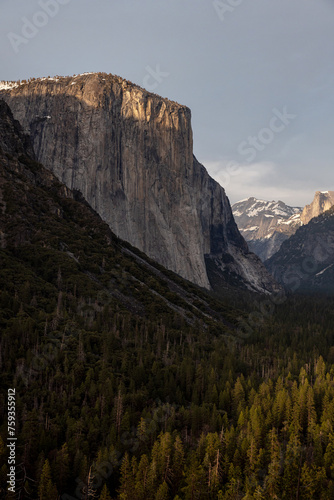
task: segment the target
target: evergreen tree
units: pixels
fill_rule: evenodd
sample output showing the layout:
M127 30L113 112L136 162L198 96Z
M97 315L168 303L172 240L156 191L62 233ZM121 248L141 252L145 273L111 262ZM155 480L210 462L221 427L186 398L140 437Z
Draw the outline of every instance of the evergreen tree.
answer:
M327 471L328 476L334 479L334 435L330 433L329 437L329 441L324 455L324 465Z
M266 500L268 498L265 493L265 492L261 486L259 485L258 485L253 495L254 500ZM279 498L278 496L277 498ZM269 499L271 500L271 498Z
M135 487L136 497L140 500L145 500L148 498L149 490L149 466L150 466L148 458L146 454L141 456L141 458L138 467L135 482Z
M48 460L46 460L43 467L38 487L38 500L57 500L58 496L58 493L56 488L52 481L50 465Z
M302 462L302 453L301 446L298 435L291 433L291 435L287 447L286 454L284 458L283 492L282 499L290 499L291 495L298 497L300 486L300 478Z
M0 466L2 466L5 462L6 453L6 449L2 438L0 434Z
M265 491L269 496L270 499L275 500L279 500L280 482L280 471L281 467L280 460L280 448L277 436L276 429L272 429L269 434L270 446L270 462L268 470L268 474L265 481Z
M67 443L65 443L57 454L56 459L54 470L55 470L55 477L57 486L59 491L63 491L67 490L68 481L70 476L70 462Z
M102 489L101 494L99 498L99 500L112 500L112 499L107 488L106 484L105 483Z
M168 500L168 486L165 480L163 483L164 484L161 484L155 496L155 500Z
M176 436L173 447L172 464L172 491L176 494L179 490L183 478L185 462L185 454L183 445L180 437Z
M326 476L324 468L318 467L313 465L310 467L305 463L302 468L300 481L301 485L300 492L301 490L301 497L303 500L312 499L316 500L321 498L322 490L323 492Z
M122 463L120 471L120 487L119 492L121 500L132 500L135 487L135 484L133 474L133 469L132 469L128 453L125 453Z
M193 456L190 465L187 469L185 475L185 481L186 485L183 489L184 495L185 500L194 500L201 499L207 489L206 486L206 482L205 473L202 467L196 458Z

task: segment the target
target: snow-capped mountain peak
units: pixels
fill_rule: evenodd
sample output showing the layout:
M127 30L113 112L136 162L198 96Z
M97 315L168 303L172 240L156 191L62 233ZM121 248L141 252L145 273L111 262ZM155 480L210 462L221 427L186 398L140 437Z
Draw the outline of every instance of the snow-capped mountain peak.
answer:
M311 220L329 210L334 204L334 191L316 191L314 198L311 204L307 205L303 208L289 206L280 200L278 201L270 201L260 200L253 197L239 201L232 206L234 216L240 231L249 244L250 249L259 255L262 260L266 260L279 250L282 243L296 232L299 227L308 224Z
M280 246L283 240L290 236L302 223L300 219L300 215L302 211L302 207L292 207L287 205L281 200L275 200L267 201L252 197L235 203L232 207L234 216L240 231L248 242L250 249L256 253L264 260L268 258L276 252Z
M277 216L285 218L301 212L302 208L300 207L291 207L287 205L283 202L279 200L279 201L271 200L273 201L268 201L257 199L251 196L250 198L242 200L234 204L232 208L233 208L234 215L238 216L245 215L251 217L261 216L265 214L272 216Z

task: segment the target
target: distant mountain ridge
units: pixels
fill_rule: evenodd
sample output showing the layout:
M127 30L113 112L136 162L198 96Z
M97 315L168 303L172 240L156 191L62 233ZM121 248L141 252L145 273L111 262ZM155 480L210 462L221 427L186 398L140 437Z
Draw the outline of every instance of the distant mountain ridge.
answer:
M274 255L265 263L267 267L276 279L286 288L294 292L309 292L334 293L334 205L330 209L317 217L312 218L309 223L304 225L298 229L294 235L284 242L278 252Z
M259 200L253 197L239 201L232 206L232 210L236 221L240 231L248 243L250 249L260 257L263 262L271 258L280 248L283 242L293 235L298 228L309 223L313 218L317 217L331 208L334 204L334 191L317 191L311 204L307 205L302 209L301 207L292 207L287 205L281 201L269 201Z
M88 73L71 77L41 78L18 82L3 82L0 86L0 96L9 104L14 116L31 136L36 158L70 189L78 190L118 237L127 241L164 266L202 287L219 289L230 284L249 290L267 293L277 291L278 287L258 257L250 252L234 221L229 201L223 188L209 176L206 170L194 157L190 110L186 107L151 93L119 77L102 73Z
M251 197L235 203L232 207L233 214L240 231L248 243L251 250L259 256L264 261L274 254L279 248L283 241L293 234L302 223L300 217L302 209L299 207L292 207L287 205L281 201L265 201Z

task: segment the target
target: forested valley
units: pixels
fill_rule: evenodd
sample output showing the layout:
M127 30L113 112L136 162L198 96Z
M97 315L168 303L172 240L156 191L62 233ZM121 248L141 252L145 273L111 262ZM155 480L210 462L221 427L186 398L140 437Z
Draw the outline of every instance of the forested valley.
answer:
M334 299L326 296L266 296L242 293L228 287L217 296L194 285L167 270L116 237L78 193L69 190L25 152L18 127L4 108L3 129L14 132L5 136L0 152L0 225L1 231L0 266L0 379L2 389L0 399L0 497L47 500L98 499L102 500L287 499L334 499L334 344L333 331ZM16 404L16 495L8 494L7 391L15 388Z
M180 315L154 310L143 318L128 312L113 303L90 302L65 286L58 269L47 297L28 280L17 289L15 297L1 293L2 327L1 352L2 386L16 387L21 498L55 499L59 498L139 499L259 499L263 498L294 499L331 499L334 494L334 394L333 299L294 297L287 300L248 332L236 329L234 335L222 335L217 328L204 328L200 320L190 326ZM5 426L1 446L1 484L6 482Z

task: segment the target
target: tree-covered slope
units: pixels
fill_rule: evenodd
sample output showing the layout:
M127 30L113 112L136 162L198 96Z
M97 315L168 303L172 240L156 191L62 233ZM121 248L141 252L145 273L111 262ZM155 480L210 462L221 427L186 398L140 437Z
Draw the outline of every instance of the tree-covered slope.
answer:
M76 308L78 299L88 302L86 306L93 316L106 303L146 318L152 317L155 321L160 314L174 315L183 317L185 324L192 325L198 321L204 322L204 328L217 324L228 332L232 326L230 309L217 302L205 292L153 262L140 252L117 238L77 192L73 192L60 183L51 173L34 160L32 151L25 149L23 142L29 144L28 138L21 133L16 122L8 114L0 120L1 174L0 215L1 253L3 261L1 277L3 286L14 295L18 292L16 285L22 282L29 289L31 280L41 291L32 292L36 309L42 309L37 297L45 298L44 287L49 290L61 310L73 303ZM3 102L2 113L10 113L7 107ZM16 264L21 271L16 273Z
M144 255L117 239L78 193L71 192L34 160L28 138L24 136L5 105L0 103L0 229L1 233L0 312L0 360L1 372L0 419L0 498L14 498L5 492L8 471L6 393L9 386L16 391L16 490L21 499L48 500L98 499L103 500L256 499L265 498L330 500L334 494L334 376L333 301L295 298L277 306L274 298L249 297L241 312L152 262Z

